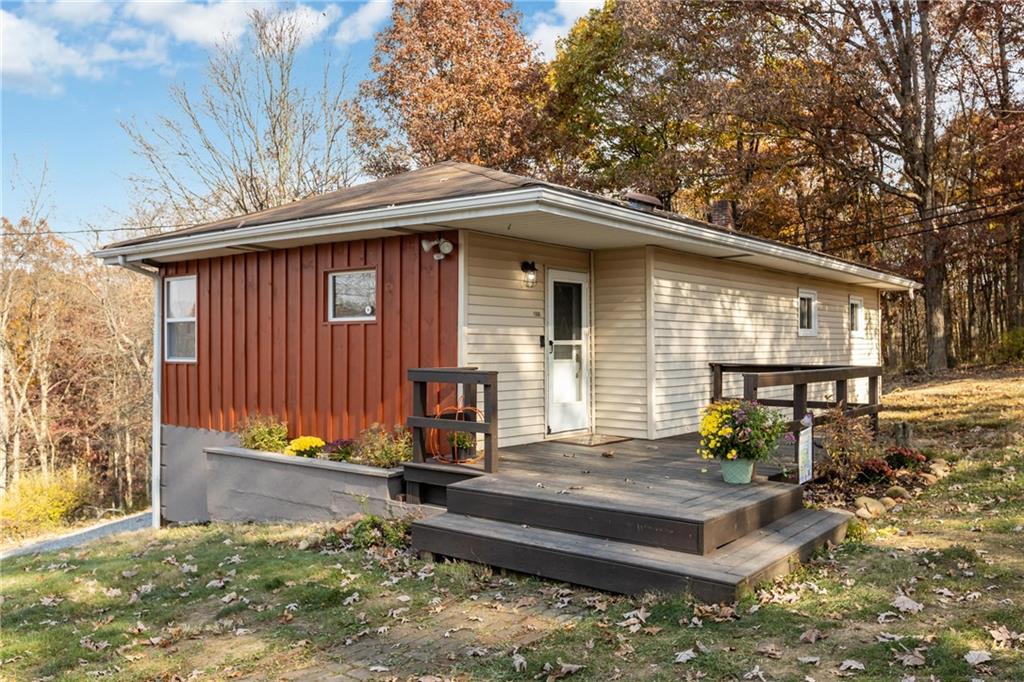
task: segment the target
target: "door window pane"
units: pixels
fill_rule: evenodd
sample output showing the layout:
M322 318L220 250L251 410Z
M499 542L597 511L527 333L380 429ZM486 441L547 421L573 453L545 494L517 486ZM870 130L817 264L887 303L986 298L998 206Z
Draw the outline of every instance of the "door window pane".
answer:
M574 403L582 400L582 350L579 344L554 345L552 363L552 398L555 403Z
M582 340L582 284L573 282L553 282L553 337L554 341L565 340Z

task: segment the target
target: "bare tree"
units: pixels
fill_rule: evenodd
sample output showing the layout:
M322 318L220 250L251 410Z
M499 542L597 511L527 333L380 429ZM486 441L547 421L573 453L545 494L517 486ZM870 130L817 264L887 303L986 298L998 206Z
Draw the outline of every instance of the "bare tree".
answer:
M130 178L139 199L161 209L175 222L198 222L236 214L257 211L349 185L354 178L353 158L348 145L347 122L343 109L347 86L346 68L335 76L327 53L321 80L314 93L300 84L296 60L304 44L305 28L295 13L250 13L251 35L241 45L220 44L211 55L207 69L208 82L196 96L178 84L169 91L177 113L158 116L155 122L141 126L132 121L121 124L131 139L136 153L145 163L149 172Z

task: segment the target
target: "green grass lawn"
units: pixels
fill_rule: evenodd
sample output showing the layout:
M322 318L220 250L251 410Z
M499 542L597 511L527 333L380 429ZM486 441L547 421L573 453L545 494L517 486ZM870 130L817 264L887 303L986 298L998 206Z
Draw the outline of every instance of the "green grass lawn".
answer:
M735 605L699 606L682 596L625 598L460 563L432 565L398 550L349 550L323 526L212 526L143 531L69 551L3 562L1 676L5 679L324 679L526 679L567 676L573 679L854 680L1024 680L1024 628L1024 372L954 374L940 380L903 386L886 397L886 419L910 419L923 446L957 464L953 473L886 518L858 526L850 540L781 582L768 585ZM969 663L964 655L983 651L991 660Z

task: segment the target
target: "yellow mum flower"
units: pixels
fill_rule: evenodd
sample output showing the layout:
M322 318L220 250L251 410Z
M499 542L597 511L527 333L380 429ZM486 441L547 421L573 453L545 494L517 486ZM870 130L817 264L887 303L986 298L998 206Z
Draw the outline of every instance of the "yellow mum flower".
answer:
M733 431L732 427L726 426L719 430L719 435L726 437L732 435Z

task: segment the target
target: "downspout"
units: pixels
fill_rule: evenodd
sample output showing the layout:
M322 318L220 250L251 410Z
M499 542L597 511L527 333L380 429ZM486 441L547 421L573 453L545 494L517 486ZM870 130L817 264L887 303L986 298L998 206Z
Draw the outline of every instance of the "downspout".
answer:
M152 527L158 530L161 526L161 433L162 411L161 399L162 395L162 327L163 293L162 280L159 271L148 269L127 261L125 256L118 256L118 265L128 270L142 274L150 278L153 283L153 319L152 396L151 471L151 489Z

